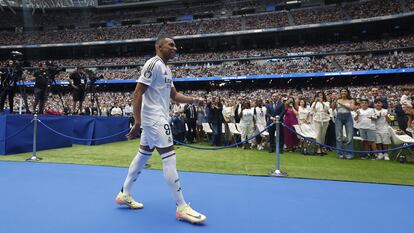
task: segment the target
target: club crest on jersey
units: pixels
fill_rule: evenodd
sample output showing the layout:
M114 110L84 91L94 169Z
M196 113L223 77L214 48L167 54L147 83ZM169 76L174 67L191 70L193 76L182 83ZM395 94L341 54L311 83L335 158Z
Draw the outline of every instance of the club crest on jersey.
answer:
M152 72L149 70L147 70L146 72L145 70L144 77L148 79L149 78L152 76Z

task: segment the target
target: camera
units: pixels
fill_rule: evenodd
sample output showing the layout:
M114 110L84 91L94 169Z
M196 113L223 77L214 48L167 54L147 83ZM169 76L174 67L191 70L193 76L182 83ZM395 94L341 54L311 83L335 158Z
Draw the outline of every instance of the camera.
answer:
M21 52L17 51L12 51L10 54L10 59L16 62L16 63L22 61L23 59L23 54Z
M88 84L93 84L98 80L102 79L105 77L102 74L98 76L97 77L96 73L91 70L87 69L86 68L86 72L88 76L89 80Z
M48 61L44 64L46 64L46 67L48 75L50 78L53 77L59 73L65 71L65 68L59 66L52 61Z

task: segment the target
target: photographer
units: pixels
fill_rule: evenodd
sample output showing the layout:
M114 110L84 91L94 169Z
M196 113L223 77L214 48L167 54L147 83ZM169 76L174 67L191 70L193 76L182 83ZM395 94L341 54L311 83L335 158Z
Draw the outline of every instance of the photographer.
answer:
M208 114L207 115L208 121L211 126L212 132L213 130L212 144L217 146L221 146L222 140L221 142L222 130L222 123L224 122L224 118L222 113L223 107L221 100L219 97L213 96L211 102L207 103Z
M34 90L35 100L33 107L33 112L36 112L43 115L45 102L47 101L48 89L49 80L48 73L46 69L46 64L44 63L40 63L39 66L39 70L38 70L34 72L35 82ZM39 109L37 111L37 109L38 104L39 105Z
M79 106L78 111L80 114L82 111L82 105L85 98L85 92L87 81L87 77L85 71L83 67L79 67L70 75L71 83L70 83L73 89L72 93L73 99L73 106L72 110L75 114L76 110L76 103L79 102Z
M7 95L8 97L9 105L10 109L10 113L13 113L13 100L15 95L17 82L21 76L22 75L22 71L20 67L21 66L16 65L16 62L10 59L6 67L0 71L1 76L0 91L0 113L4 111L4 106L6 98Z

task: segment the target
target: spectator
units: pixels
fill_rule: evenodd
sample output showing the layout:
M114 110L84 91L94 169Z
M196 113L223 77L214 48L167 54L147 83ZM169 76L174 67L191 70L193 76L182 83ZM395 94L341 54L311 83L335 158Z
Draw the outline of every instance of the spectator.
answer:
M256 105L254 109L254 117L256 125L256 129L255 133L263 132L255 138L256 141L258 150L263 150L265 147L266 141L266 137L264 132L261 131L263 131L266 127L266 117L267 109L264 105L262 99L258 98L257 100L256 98Z
M284 119L283 121L286 126L291 128L291 129L295 128L293 126L298 124L298 122L297 117L298 113L296 109L297 108L294 100L292 97L288 98L285 104L285 110ZM283 128L284 134L283 132L284 138L284 143L288 152L294 152L298 144L298 139L296 134L291 132L285 127Z
M316 141L321 144L325 143L326 135L330 119L330 115L329 111L330 107L330 104L327 99L325 93L321 91L316 93L314 100L311 106L311 110L313 115L313 121L315 128L314 126L316 133ZM318 144L316 153L319 155L323 155L327 154L327 152L325 148L319 145Z
M376 118L375 122L376 134L376 148L380 150L388 150L391 143L391 137L388 130L389 126L388 124L389 120L388 114L388 110L382 108L383 101L381 99L377 99L375 102L375 114ZM383 153L378 153L377 155L377 159L381 160L382 159L386 160L390 160L389 156L387 152Z
M222 135L222 123L224 122L224 118L222 114L223 105L219 97L213 97L211 101L207 105L208 112L207 119L208 117L208 121L211 125L211 128L213 132L212 135L212 142L211 142L213 145L220 146L222 143L221 139Z
M121 116L123 115L122 110L117 103L111 110L111 116Z
M197 111L197 140L198 144L200 141L201 143L204 138L204 133L202 124L205 123L207 123L206 116L206 111L204 102L199 102L197 108L196 113Z
M384 109L388 109L388 101L386 96L382 96L379 89L379 88L374 87L376 88L372 88L372 91L371 89L372 96L369 100L369 106L370 108L374 108L376 99L380 99L382 102L382 106Z
M340 96L336 103L336 109L337 115L335 119L335 125L337 141L337 148L341 149L344 147L349 152L343 153L342 151L338 151L338 158L343 159L344 157L347 159L353 159L354 157L350 150L353 150L353 120L351 114L352 109L353 110L354 106L354 102L352 98L349 90L343 87L340 91ZM346 135L344 135L343 127L345 127L345 131Z
M376 134L375 121L376 117L374 109L370 108L369 107L369 100L367 99L362 99L361 102L361 108L356 111L357 115L356 115L355 119L359 124L359 129L361 138L362 136L363 142L363 148L366 152L371 150L376 151L376 143L375 145L376 138ZM376 155L372 153L368 154L364 154L360 157L363 159L371 158L372 159L376 159Z
M256 123L254 117L254 111L251 107L250 101L246 100L245 100L242 105L242 110L239 116L240 118L240 125L241 141L243 141L252 137L254 133ZM252 146L251 141L247 142L243 144L243 149L247 149L249 145Z
M273 93L272 95L271 102L266 106L267 110L267 117L266 115L267 122L267 126L275 122L277 115L279 118L280 122L283 122L285 111L285 106L280 97L277 93ZM274 151L276 146L275 141L275 136L276 126L275 125L271 126L270 126L268 131L269 133L269 153L275 152ZM283 131L281 128L280 131L279 142L280 152L283 153L283 145L284 141L283 136Z
M184 111L186 118L185 116L185 121L187 125L188 128L187 133L187 142L191 144L192 143L193 143L195 138L196 138L197 133L196 132L197 111L196 106L195 108L194 104L189 104L185 106L185 111Z

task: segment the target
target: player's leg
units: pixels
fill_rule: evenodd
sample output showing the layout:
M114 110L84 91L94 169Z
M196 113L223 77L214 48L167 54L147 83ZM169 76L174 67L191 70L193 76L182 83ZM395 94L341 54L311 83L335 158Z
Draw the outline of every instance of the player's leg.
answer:
M202 214L195 211L188 205L184 199L181 187L179 178L176 167L176 154L173 146L173 142L171 133L170 126L166 121L161 124L157 124L155 134L151 134L151 140L153 140L156 148L160 155L163 163L163 170L165 179L171 190L175 199L177 207L176 216L178 219L188 221L192 223L200 223L205 221L206 217Z
M202 214L194 210L185 202L182 191L179 178L176 167L176 155L173 146L165 148L157 148L157 151L160 153L163 164L163 170L165 179L171 190L174 196L177 205L176 216L179 220L184 220L193 223L200 223L205 221L206 217Z
M152 149L148 143L146 134L146 130L144 130L141 137L141 143L140 148L130 165L127 176L121 189L121 190L116 198L116 203L129 206L131 208L136 209L143 208L143 205L132 198L130 193L133 184L136 180L144 168L146 163L151 156L153 150L154 150L153 146Z

